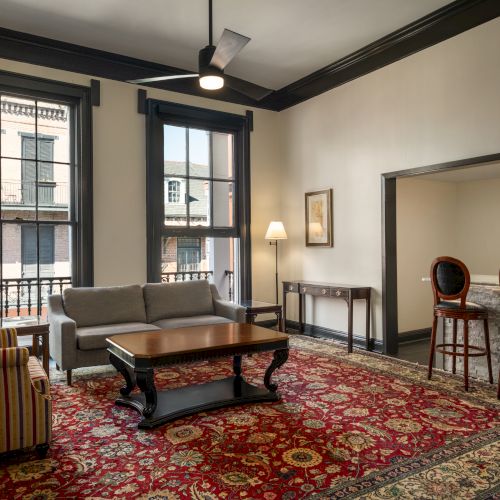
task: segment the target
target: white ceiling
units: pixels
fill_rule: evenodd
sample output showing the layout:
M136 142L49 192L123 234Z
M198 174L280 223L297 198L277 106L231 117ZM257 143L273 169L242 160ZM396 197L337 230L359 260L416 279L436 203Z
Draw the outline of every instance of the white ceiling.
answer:
M500 178L500 162L489 162L491 163L481 164L474 166L443 172L421 175L414 178L418 179L423 179L433 181L458 183L465 182Z
M251 41L228 67L227 73L273 89L278 89L339 59L399 28L451 2L445 0L213 0L215 42L225 27L250 37ZM208 0L0 0L0 26L12 29L186 69L196 71L198 52L208 41Z

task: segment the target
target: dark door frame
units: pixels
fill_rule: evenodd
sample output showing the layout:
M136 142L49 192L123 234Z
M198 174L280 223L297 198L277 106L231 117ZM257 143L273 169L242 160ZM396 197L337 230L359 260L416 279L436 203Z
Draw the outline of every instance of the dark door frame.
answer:
M396 222L396 182L398 178L418 176L419 175L460 169L500 160L500 153L463 159L386 173L382 174L382 277L382 304L383 338L384 354L398 354L398 314L397 291L397 245Z

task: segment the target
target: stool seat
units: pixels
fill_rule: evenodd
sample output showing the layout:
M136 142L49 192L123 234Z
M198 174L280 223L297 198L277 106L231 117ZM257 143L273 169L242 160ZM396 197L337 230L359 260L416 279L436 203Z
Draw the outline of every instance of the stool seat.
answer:
M460 300L453 300L448 301L442 301L434 307L439 310L445 310L465 312L487 312L486 307L472 302L466 302L465 307L461 307Z
M431 336L428 371L428 379L431 379L435 351L452 357L452 373L456 374L456 357L463 357L464 379L464 387L467 392L469 385L469 357L485 356L487 361L489 380L493 384L488 321L488 311L486 307L466 300L470 284L470 274L464 263L457 259L445 256L436 258L431 265L431 281L434 298L433 320ZM469 343L469 321L479 321L484 322L484 337L485 343L484 347L474 346ZM443 325L443 342L436 345L437 335L437 326L438 318L447 318L452 320L453 330L453 338L451 343L444 341L445 330ZM463 343L458 343L457 332L457 320L463 321Z

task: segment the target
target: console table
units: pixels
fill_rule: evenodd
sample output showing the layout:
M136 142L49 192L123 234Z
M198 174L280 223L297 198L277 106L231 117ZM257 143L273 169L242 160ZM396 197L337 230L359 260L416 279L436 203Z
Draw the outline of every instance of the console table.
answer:
M304 332L305 314L305 295L320 296L345 300L348 307L348 352L351 353L353 349L353 301L359 299L365 300L366 304L366 348L369 349L370 337L370 302L371 288L368 287L308 281L297 280L299 281L283 281L283 318L286 332L286 299L288 293L299 293L299 326L300 332Z

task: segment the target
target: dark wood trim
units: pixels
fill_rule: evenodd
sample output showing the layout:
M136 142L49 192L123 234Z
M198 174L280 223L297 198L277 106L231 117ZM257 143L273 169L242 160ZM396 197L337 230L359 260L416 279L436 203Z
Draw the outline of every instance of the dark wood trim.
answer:
M491 162L500 161L500 152L471 158L460 159L442 163L406 169L382 174L382 304L384 349L387 354L397 354L399 340L398 325L397 280L397 263L396 202L396 179L432 173L449 171L482 165Z
M340 331L306 323L304 323L304 331L299 334L295 334L298 336L304 335L312 337L329 339L341 341L347 344L347 332ZM353 345L358 348L366 350L366 338L362 335L353 335ZM298 332L300 328L300 323L293 320L286 320L286 326L287 332L293 336L295 330ZM384 352L383 343L379 340L371 338L369 348L370 351L380 352ZM290 328L293 331L289 331Z
M368 45L305 77L275 92L261 102L261 106L272 105L273 109L280 111L304 101L422 50L500 16L500 2L496 0L457 0Z
M138 89L138 105L137 112L140 114L147 114L148 110L147 101L147 91L144 89Z
M250 134L247 116L239 115L147 98L148 112L146 121L147 179L147 239L148 251L147 278L149 282L159 282L161 278L160 264L161 260L161 236L189 235L195 237L240 237L240 281L240 298L245 301L251 297L252 284L251 275L251 255L250 218L251 214L250 197ZM238 189L238 209L235 213L235 228L192 228L186 229L164 228L163 219L163 168L159 169L158 165L163 166L163 126L165 122L187 127L196 127L234 133L236 149L235 168L235 178Z
M91 79L90 81L91 85L91 94L92 106L100 107L100 81L95 79Z
M77 191L75 211L74 218L78 223L78 230L73 238L73 248L76 252L76 257L73 261L73 286L93 286L94 278L93 237L93 181L92 116L92 103L91 88L72 84L7 72L0 71L0 88L4 91L20 95L25 94L32 97L44 98L64 103L73 107L74 113L73 131L76 136L74 143L80 146L80 150L75 150L71 152L75 162L79 167L74 178L74 186Z
M256 101L226 87L218 91L206 91L200 88L195 78L151 83L146 86L277 111L283 110L431 46L500 16L500 2L496 0L457 0L447 5L305 77L274 92L261 101ZM90 48L12 30L0 27L0 57L13 60L121 81L125 81L143 77L190 73L186 70L109 52Z
M425 328L409 331L399 333L398 340L399 344L405 343L407 342L411 342L430 339L432 327L427 327L429 328Z

